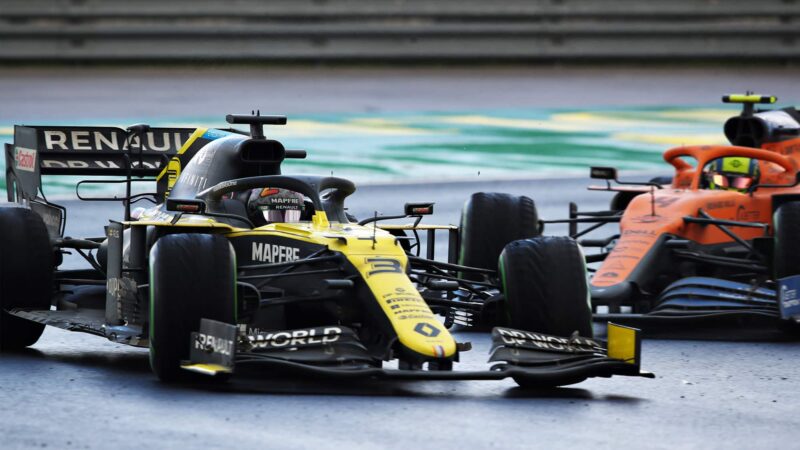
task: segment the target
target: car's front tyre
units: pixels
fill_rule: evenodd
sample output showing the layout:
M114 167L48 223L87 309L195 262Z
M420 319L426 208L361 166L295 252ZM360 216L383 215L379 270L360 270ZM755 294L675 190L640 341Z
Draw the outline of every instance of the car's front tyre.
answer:
M499 269L502 289L505 299L509 327L559 336L568 337L576 331L583 337L592 337L592 314L589 296L589 288L584 255L575 240L568 237L554 237L548 236L515 241L506 246L499 258Z
M221 235L205 234L170 234L159 239L150 251L150 316L149 331L151 368L161 381L170 382L185 380L190 373L181 369L180 363L189 358L191 332L199 330L200 320L204 318L232 324L236 324L236 261L234 251L227 238Z
M592 338L592 313L589 296L589 288L584 255L575 240L568 237L538 237L512 242L505 247L499 259L499 270L506 307L508 325L512 328L569 338L575 332L584 337ZM543 387L540 383L523 377L513 377L519 386L526 388L536 388ZM574 384L586 378L581 376L568 379L559 379L558 385Z

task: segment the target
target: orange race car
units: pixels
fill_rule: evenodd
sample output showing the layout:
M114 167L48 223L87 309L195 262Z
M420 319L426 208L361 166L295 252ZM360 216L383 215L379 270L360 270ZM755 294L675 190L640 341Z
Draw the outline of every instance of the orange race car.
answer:
M800 114L794 107L775 110L754 110L755 103L775 103L776 97L747 94L723 96L724 103L743 103L743 113L726 121L724 129L731 146L687 146L670 149L664 153L664 160L675 168L672 180L660 180L634 185L617 181L616 169L592 167L591 178L607 180L606 186L593 186L589 189L618 191L609 212L580 212L571 204L570 212L571 236L578 239L590 230L578 231L578 224L619 222L619 233L602 240L584 239L582 245L601 247L601 253L588 256L589 261L601 262L591 281L591 297L595 311L607 308L607 313L595 315L597 320L610 320L642 327L651 332L680 329L693 335L704 334L719 326L736 326L739 336L746 336L741 330L792 330L800 318L796 296L800 269Z

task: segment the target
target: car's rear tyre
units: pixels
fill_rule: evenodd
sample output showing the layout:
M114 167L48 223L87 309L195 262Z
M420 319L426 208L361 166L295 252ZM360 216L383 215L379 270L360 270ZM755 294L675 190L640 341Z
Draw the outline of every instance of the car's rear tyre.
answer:
M474 193L463 207L460 224L460 243L459 264L467 266L493 270L497 270L498 258L505 246L512 241L538 236L540 234L537 211L533 200L525 196L518 196L502 193L481 193ZM480 279L475 274L463 273L461 277L475 280Z
M40 216L28 209L19 207L0 207L0 350L6 351L20 349L34 344L42 334L45 325L8 315L5 311L15 308L32 308L45 310L50 308L53 294L53 271L54 255L47 230Z
M410 254L412 245L409 239L408 233L404 230L391 229L387 231L397 239L397 241L405 253ZM419 245L418 242L415 244Z
M777 208L773 218L774 231L774 249L773 253L774 275L775 279L800 274L800 239L800 202L786 202Z
M652 178L648 181L652 182L660 184L658 185L666 186L671 185L673 181L673 177L671 176L660 176Z
M613 211L618 211L625 210L634 197L643 194L640 192L619 191L614 195L610 203L610 209ZM663 186L671 185L674 177L668 176L659 176L648 180L652 183L657 183Z
M200 320L204 318L236 324L236 262L233 248L224 236L208 234L170 234L159 239L150 251L150 294L151 298L150 331L150 358L151 368L161 381L170 382L186 380L191 374L180 368L180 362L189 358L191 332L199 330Z
M508 325L513 328L559 336L568 337L576 331L583 337L592 337L592 314L589 296L589 288L584 255L575 240L568 237L553 237L549 236L515 241L506 246L499 258L499 269L503 293L505 297Z

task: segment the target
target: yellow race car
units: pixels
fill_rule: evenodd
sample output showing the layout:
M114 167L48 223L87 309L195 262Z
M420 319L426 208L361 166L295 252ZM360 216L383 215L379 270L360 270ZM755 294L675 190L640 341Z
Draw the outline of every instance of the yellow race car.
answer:
M511 242L500 257L500 271L460 265L460 227L421 225L420 219L433 211L433 204L407 204L403 214L355 220L345 212L344 200L355 191L354 183L342 178L280 174L282 160L307 156L263 135L263 125L285 124L284 116L228 115L228 123L250 125L249 133L231 129L162 129L139 125L128 128L16 126L13 144L6 145L8 204L0 207L0 348L12 350L34 344L46 325L95 334L117 342L149 348L152 369L162 381L177 381L202 374L222 377L245 365L264 367L267 373L298 373L330 376L417 379L514 379L523 386L551 386L575 383L589 377L618 375L653 376L640 370L639 338L636 329L609 325L608 342L592 339L585 267L581 250L572 239L539 237ZM75 239L64 237L65 209L46 200L41 189L42 174L122 175L114 180L85 180L76 189L88 183L122 183L125 196L93 199L123 201L125 220L108 222L104 237ZM457 323L472 324L494 325L490 366L481 371L454 371L453 366L471 346L456 341L447 328ZM434 235L443 229L450 237L449 262L437 261L433 254ZM60 271L61 253L72 250L85 258L91 268ZM143 180L156 183L155 194L133 194L132 184ZM401 217L417 219L409 225L381 225L382 220ZM420 232L427 234L428 258L419 257ZM154 207L131 209L141 199L153 200Z

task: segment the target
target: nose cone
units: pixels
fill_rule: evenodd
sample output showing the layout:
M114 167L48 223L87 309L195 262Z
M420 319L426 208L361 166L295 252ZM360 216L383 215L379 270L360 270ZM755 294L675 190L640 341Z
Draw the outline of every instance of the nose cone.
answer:
M632 282L625 281L618 284L606 287L591 286L591 297L593 305L594 304L618 306L627 303L632 299L635 289Z
M456 342L450 333L439 321L406 274L408 260L401 247L395 244L395 238L388 235L374 236L375 240L353 240L340 249L359 272L369 288L373 296L390 322L400 344L407 349L425 358L450 358L456 354Z

